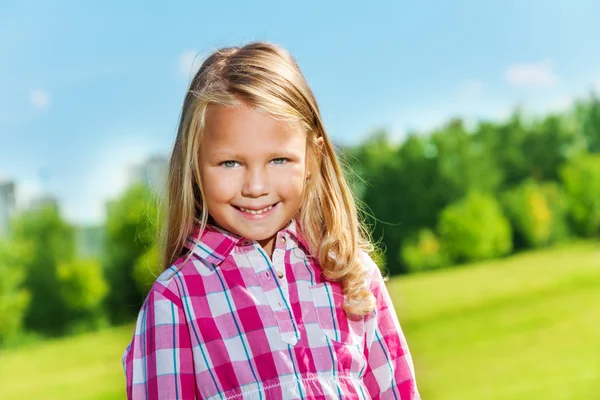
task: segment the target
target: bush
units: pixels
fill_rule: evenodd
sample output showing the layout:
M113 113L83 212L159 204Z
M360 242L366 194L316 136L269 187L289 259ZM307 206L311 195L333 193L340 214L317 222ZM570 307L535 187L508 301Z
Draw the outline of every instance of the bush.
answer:
M600 155L594 154L583 154L573 159L561 169L560 174L567 197L569 216L574 229L578 233L583 236L592 236L598 234L600 230Z
M420 230L417 237L406 241L403 245L400 253L401 261L405 263L408 267L410 272L422 271L435 269L447 266L449 263L448 257L443 250L439 239L432 230L426 228Z
M549 206L553 217L552 220L550 243L556 243L564 240L571 236L571 231L568 224L568 206L567 197L564 191L560 185L556 183L544 183L541 187L542 192L547 200Z
M26 251L15 243L0 242L0 345L17 336L21 330L24 316L30 301L30 293L21 287L25 278L25 272L21 263L23 259L26 255Z
M58 277L60 284L60 292L67 307L72 311L77 313L92 314L98 310L108 290L108 286L103 277L101 267L98 261L94 260L74 260L69 262L59 264L57 271Z
M546 195L538 184L532 181L527 181L503 193L502 202L514 232L514 241L515 247L521 248L536 247L540 247L548 244L552 237L552 230L554 223L554 217Z
M512 234L510 224L504 215L498 202L492 197L476 192L472 192L464 198L446 207L440 214L438 231L443 245L443 249L448 255L451 262L466 262L497 257L507 254L512 250Z

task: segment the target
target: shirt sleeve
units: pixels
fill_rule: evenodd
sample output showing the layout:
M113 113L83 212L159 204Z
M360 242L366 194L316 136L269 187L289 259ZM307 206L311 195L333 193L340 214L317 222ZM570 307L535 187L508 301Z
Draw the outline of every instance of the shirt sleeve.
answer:
M147 296L138 316L134 335L132 340L125 350L122 360L126 379L127 399L133 400L142 399L146 400L161 399L195 399L195 376L191 342L183 306L180 297L163 288L159 288L155 285Z
M363 378L363 382L372 399L420 400L420 396L417 389L413 363L405 337L402 330L389 294L379 268L369 257L365 255L372 278L370 288L376 299L376 309L366 318L366 337L365 354L367 365Z

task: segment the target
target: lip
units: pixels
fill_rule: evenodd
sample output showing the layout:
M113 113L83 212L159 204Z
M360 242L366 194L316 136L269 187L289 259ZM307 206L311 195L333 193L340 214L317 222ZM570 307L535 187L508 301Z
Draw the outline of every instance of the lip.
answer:
M248 210L256 211L261 210L270 206L273 207L269 210L260 214L252 214L243 211L238 208L238 206L232 206L236 211L244 217L249 220L259 220L264 219L268 217L278 208L279 202L271 204L257 208L241 207Z

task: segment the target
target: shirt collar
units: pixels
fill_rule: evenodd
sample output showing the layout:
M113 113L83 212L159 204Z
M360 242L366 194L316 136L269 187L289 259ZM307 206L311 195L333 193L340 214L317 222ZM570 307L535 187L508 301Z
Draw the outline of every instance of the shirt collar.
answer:
M306 254L310 254L310 248L304 238L302 233L301 224L294 218L287 227L283 228L281 232L286 232L289 234L298 242L299 246L302 246Z
M196 221L192 232L186 240L185 247L193 251L194 254L214 265L218 266L228 257L231 252L238 244L243 245L248 243L245 238L218 227L211 224L207 224L196 246L194 246L200 230L200 223ZM294 238L307 254L310 254L309 247L300 232L299 224L294 217L287 226L278 233L278 238L282 234L287 233Z

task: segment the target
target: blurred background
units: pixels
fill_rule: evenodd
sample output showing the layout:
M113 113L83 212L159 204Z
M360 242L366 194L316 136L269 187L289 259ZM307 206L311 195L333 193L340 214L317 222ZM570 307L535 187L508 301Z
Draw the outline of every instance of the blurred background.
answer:
M366 219L382 249L381 266L392 276L388 284L413 355L419 388L424 399L600 399L600 49L600 4L597 0L484 2L466 0L443 2L270 2L208 3L32 1L0 2L0 347L0 399L121 399L125 397L121 356L132 335L137 312L160 267L155 239L169 156L186 87L205 56L218 47L265 39L283 45L295 56L319 102L328 133L337 146L354 189L368 212Z

